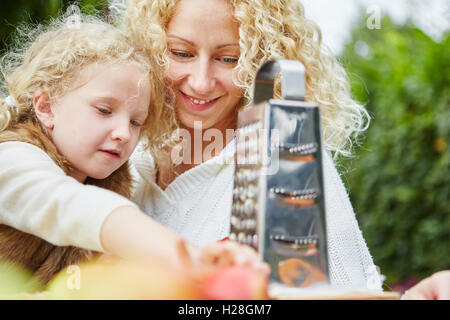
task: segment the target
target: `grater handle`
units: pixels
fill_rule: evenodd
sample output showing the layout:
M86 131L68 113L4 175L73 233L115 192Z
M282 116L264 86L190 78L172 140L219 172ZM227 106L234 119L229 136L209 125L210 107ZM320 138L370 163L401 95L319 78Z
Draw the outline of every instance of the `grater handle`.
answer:
M305 75L305 67L300 61L286 60L273 60L275 61L270 61L264 64L258 72L256 77L254 91L254 105L273 98L273 94L274 80L279 73L281 73L282 91L282 99L289 100L304 101L306 92Z

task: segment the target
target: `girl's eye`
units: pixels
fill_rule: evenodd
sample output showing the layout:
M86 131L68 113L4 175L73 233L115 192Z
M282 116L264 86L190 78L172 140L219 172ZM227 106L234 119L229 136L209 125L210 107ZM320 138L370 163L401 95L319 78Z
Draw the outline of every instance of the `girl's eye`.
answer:
M181 58L188 58L193 57L193 55L186 52L180 51L176 51L172 50L171 53L175 56Z
M107 109L99 107L97 107L97 109L100 113L105 114L110 114L111 112Z
M134 120L131 120L130 123L131 125L136 127L140 127L142 125L140 123Z

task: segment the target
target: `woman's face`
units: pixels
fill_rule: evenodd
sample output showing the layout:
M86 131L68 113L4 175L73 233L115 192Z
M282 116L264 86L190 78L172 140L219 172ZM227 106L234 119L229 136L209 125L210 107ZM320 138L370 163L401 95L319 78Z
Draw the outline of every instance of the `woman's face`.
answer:
M176 97L176 107L178 119L184 127L194 128L194 121L200 121L203 129L212 128L225 129L232 125L243 90L235 85L232 80L233 70L237 63L240 54L238 30L238 23L234 21L231 7L227 0L181 0L177 6L176 11L167 28L169 56L170 60L169 74Z

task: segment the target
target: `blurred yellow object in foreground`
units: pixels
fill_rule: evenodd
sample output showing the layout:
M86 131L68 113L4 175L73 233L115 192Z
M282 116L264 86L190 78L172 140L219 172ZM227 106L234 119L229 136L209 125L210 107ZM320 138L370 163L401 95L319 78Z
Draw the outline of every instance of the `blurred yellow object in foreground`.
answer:
M137 299L168 299L172 300L185 299L199 299L200 295L196 285L189 277L167 267L162 264L142 265L121 260L116 260L112 262L100 262L77 265L70 266L59 273L49 284L46 291L46 297L49 299L118 299L122 300Z
M268 274L248 266L240 266L230 265L216 268L188 265L174 269L166 265L160 261L156 261L150 265L139 264L115 258L102 259L77 265L72 265L60 271L49 283L46 287L36 281L31 274L14 265L6 263L0 264L0 299L35 299L72 300L76 299L89 300L183 300L214 299L267 299Z
M35 291L41 286L32 276L29 272L19 266L0 258L0 299L24 299L28 298L26 293Z

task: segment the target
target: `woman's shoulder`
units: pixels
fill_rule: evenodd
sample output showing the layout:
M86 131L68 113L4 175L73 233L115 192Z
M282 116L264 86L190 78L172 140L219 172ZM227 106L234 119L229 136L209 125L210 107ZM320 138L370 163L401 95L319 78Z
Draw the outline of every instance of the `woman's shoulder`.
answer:
M324 179L327 179L328 181L333 180L340 181L340 175L338 171L335 163L333 159L332 155L330 151L324 148L323 150L322 148L322 153L323 163L322 161L324 175Z
M331 219L335 219L338 224L342 225L348 223L353 223L355 216L353 208L351 204L349 196L332 156L330 152L324 150L322 154L323 158L323 174L326 204L330 214L326 215Z

